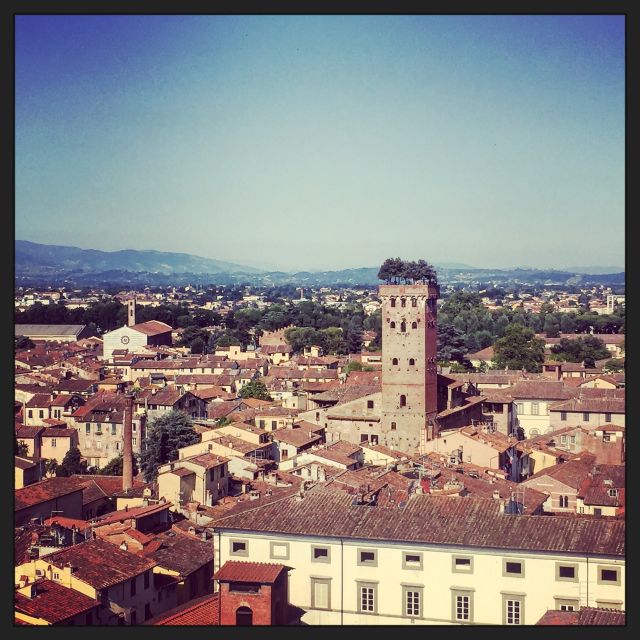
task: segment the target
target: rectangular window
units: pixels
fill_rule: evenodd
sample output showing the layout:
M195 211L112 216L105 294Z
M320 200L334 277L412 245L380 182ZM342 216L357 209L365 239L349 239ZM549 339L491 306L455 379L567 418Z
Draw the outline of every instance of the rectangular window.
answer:
M374 401L372 400L368 400L367 403L367 408L369 409L373 409L374 407Z
M259 420L259 427L264 429L266 425L265 420Z
M132 578L130 582L130 595L132 596L136 595L136 578Z
M102 448L101 445L101 441L96 441L96 447L97 449L101 449Z
M137 445L137 438L132 438L132 445L135 446Z
M246 540L242 540L232 539L230 542L230 555L237 556L248 556L248 543Z
M90 423L87 423L85 427L85 432L86 434L90 434L91 430L91 426Z
M560 413L560 420L563 421L567 421L567 412L564 412L564 411Z
M588 423L590 414L587 412L583 412L583 421Z
M575 444L576 442L576 437L575 435L571 435L570 437L569 435L569 440L570 444Z
M503 577L524 577L524 565L522 561L516 561L504 559L503 562Z
M284 543L270 542L270 559L278 559L289 560L289 543Z
M555 597L556 606L556 610L565 611L579 611L579 599Z
M215 468L211 468L209 471L209 477L210 481L214 481L215 475Z
M423 554L415 552L410 553L405 551L403 554L403 569L417 569L421 570L423 565Z
M358 583L358 611L361 613L376 613L376 595L377 585L372 583Z
M136 424L132 424L132 433L136 433L137 431L137 426Z
M151 617L151 610L150 605L148 602L146 605L145 603L144 614L144 619L147 620Z
M120 443L118 442L116 442L116 449L117 451L120 450Z
M531 405L531 414L534 415L539 415L539 403L537 402L532 402Z
M612 414L610 413L605 413L605 421L606 423L610 423L612 419Z
M458 573L473 573L473 556L453 556L452 561L452 571Z
M326 578L315 578L311 577L311 608L318 609L330 609L330 579Z
M147 570L144 574L144 589L148 589L150 585L150 570Z
M598 584L605 584L620 585L620 573L619 568L615 567L610 567L598 566Z
M458 589L452 591L452 608L453 606L452 616L453 620L459 622L473 622L473 592L469 590L464 590Z
M29 418L33 418L33 410L29 409L28 412L28 416Z
M603 433L603 442L610 442L611 440L611 434L607 433Z
M44 410L39 410L39 416L40 418L44 418Z
M374 550L368 550L358 549L357 552L358 562L358 566L377 566L377 552Z
M116 424L112 424L111 427L111 434L116 436L117 430Z
M422 613L422 597L423 587L403 586L403 615L407 617L421 617Z
M556 563L556 580L563 581L578 582L578 564Z
M130 624L132 625L136 625L137 623L137 614L135 610L130 612Z
M53 575L53 579L56 580L60 580L60 574L58 572L54 572Z
M52 438L51 441L51 447L56 447L57 442L55 438Z
M271 425L274 430L277 428L277 421L271 421Z
M330 547L312 546L311 555L311 561L315 562L330 563Z
M503 594L503 624L510 625L519 625L523 624L524 602L524 597L520 595L507 595Z
M567 440L567 436L565 435L561 435L560 440L562 444L566 444Z

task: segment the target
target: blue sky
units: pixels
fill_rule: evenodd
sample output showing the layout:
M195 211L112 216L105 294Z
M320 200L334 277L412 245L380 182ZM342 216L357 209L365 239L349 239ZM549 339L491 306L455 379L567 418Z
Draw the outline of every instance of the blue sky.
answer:
M246 264L285 269L335 269L376 265L389 256L490 267L624 265L624 16L16 16L16 238L39 242L111 250L127 248L178 251Z

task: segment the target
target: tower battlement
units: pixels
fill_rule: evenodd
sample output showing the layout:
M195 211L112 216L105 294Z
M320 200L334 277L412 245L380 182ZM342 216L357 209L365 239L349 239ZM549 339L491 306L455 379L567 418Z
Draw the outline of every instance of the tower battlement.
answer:
M400 296L424 296L430 298L439 298L439 287L435 284L405 284L403 285L397 284L391 285L379 285L379 294L381 297Z

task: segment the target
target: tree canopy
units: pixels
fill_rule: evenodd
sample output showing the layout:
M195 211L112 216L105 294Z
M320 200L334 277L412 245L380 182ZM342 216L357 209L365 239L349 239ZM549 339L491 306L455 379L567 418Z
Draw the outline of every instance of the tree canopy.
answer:
M272 399L264 383L258 380L253 380L242 387L238 394L242 398L252 398L271 401Z
M406 284L437 284L437 276L435 268L423 259L417 261L405 261L399 258L387 258L380 267L378 274L378 278L385 281L388 284L398 284L402 281Z
M507 328L503 337L497 340L494 346L494 361L499 368L522 369L531 372L540 372L544 357L544 341L535 337L533 330L518 324L511 324Z
M147 428L146 436L143 441L139 462L146 482L156 479L159 465L178 459L178 449L198 442L199 438L193 426L191 418L182 411L171 411L155 419Z
M81 454L77 447L71 447L65 455L61 464L57 465L55 472L57 477L67 477L76 474L84 473L86 467L86 463L82 461Z
M551 347L552 359L577 363L585 361L585 359L596 360L608 358L611 355L601 338L591 335L574 339L562 338L559 343Z
M101 475L120 476L124 475L123 474L123 455L121 454L111 459L104 467L103 467L97 472ZM138 470L136 456L133 456L133 474L137 476Z

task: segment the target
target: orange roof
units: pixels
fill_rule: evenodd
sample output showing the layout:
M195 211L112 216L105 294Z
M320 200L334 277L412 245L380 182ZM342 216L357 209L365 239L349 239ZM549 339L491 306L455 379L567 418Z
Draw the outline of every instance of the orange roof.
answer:
M135 324L130 327L144 334L149 335L156 335L168 332L173 330L171 326L165 323L155 320L151 320L146 322Z
M218 624L219 616L219 593L212 595L207 595L197 601L192 601L185 606L180 607L177 612L172 613L168 616L164 614L151 624L161 626L208 626Z
M247 582L254 583L273 584L278 578L283 571L287 571L290 568L280 564L255 562L227 561L214 575L214 579L224 582Z

